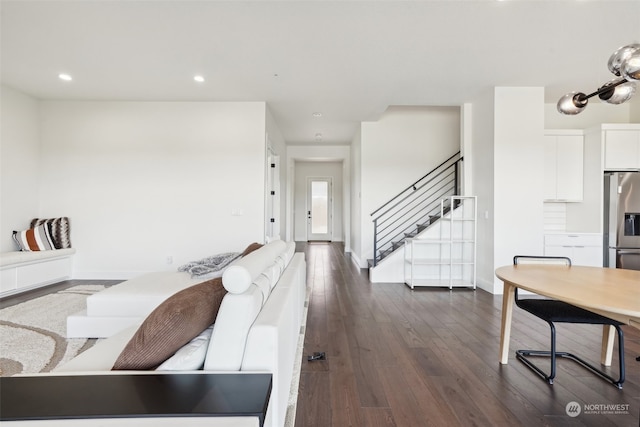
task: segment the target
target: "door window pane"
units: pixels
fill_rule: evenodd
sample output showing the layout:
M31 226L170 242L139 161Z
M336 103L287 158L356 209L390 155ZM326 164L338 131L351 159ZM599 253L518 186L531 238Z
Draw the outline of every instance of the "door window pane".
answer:
M311 184L312 202L311 213L311 232L315 234L321 234L328 233L328 182L324 181L312 181Z

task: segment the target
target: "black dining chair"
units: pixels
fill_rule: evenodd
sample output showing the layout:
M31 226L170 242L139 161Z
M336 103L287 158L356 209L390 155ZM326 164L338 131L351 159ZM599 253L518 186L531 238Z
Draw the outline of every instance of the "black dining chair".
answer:
M620 389L625 379L624 352L624 341L623 332L620 327L622 323L562 301L544 298L519 298L517 287L515 293L515 302L518 307L549 323L551 334L551 351L541 350L516 350L516 358L552 385L556 374L556 358L560 357L572 360ZM618 338L619 364L619 378L615 379L599 369L574 354L566 352L557 352L556 347L556 329L554 323L564 323L610 325L616 329ZM513 259L514 265L529 264L551 264L571 266L571 261L568 257L516 255ZM550 374L546 373L531 361L530 357L550 357Z

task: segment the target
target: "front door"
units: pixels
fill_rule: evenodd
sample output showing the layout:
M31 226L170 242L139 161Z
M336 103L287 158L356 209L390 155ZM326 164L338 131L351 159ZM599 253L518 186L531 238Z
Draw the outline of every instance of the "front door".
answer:
M332 218L331 213L332 191L331 178L309 178L307 189L307 241L331 241L332 233Z

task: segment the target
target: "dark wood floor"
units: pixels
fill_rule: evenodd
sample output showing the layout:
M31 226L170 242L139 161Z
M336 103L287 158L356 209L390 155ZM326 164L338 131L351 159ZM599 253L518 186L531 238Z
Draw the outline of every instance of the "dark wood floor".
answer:
M501 298L480 290L411 289L401 284L373 284L368 281L366 273L356 268L344 253L342 244L314 243L298 245L307 255L308 280L311 290L295 427L319 427L374 426L378 427L471 426L638 426L640 409L640 364L634 358L640 354L640 334L634 328L624 327L627 377L623 390L619 390L570 361L560 359L555 385L549 386L511 355L508 366L498 363L500 326ZM558 349L576 352L597 366L599 360L601 327L586 325L558 325ZM516 348L548 348L549 332L547 324L516 308L512 325L511 352ZM566 407L570 402L579 402L582 413L576 417L567 416ZM319 351L326 351L327 361L308 362L305 357ZM601 413L615 403L623 413ZM610 374L617 375L616 356Z
M28 291L6 297L0 298L0 309L8 307L42 296L55 292L69 288L73 286L90 284L95 285L112 286L122 282L122 280L79 280L71 279Z

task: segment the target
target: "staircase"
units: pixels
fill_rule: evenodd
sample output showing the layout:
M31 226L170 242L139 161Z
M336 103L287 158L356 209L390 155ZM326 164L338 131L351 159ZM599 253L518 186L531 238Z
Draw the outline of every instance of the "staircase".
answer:
M460 164L463 160L459 151L446 160L380 207L371 213L374 225L374 258L369 261L370 267L375 267L383 260L404 246L405 240L414 237L439 221L441 217L457 207L458 200L454 201L452 207L449 199L441 210L441 200L460 194Z

